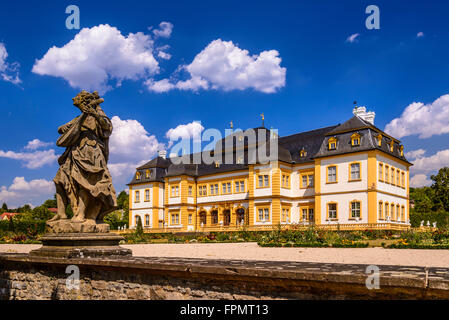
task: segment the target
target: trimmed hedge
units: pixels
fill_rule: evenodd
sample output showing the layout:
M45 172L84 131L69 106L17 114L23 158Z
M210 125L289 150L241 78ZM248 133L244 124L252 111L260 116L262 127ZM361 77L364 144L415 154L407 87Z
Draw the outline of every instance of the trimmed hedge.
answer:
M406 244L408 245L400 244L390 244L392 245L384 246L384 248L397 249L449 249L449 244L444 244L446 245L440 244Z
M332 244L326 243L264 243L258 242L258 245L262 247L322 247L320 248L325 247L346 248L364 248L368 247L369 243L365 243L357 242L353 244L346 244L336 243Z

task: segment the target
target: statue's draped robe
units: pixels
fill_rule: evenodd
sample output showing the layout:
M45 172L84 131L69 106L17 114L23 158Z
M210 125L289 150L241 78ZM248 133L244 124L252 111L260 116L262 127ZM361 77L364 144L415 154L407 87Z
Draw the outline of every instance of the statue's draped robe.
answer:
M54 179L55 184L61 186L65 192L74 212L78 208L79 191L84 190L90 194L90 199L101 206L98 217L89 217L88 211L85 218L89 219L96 218L100 221L108 213L116 209L117 205L116 194L112 182L110 173L107 167L107 163L109 154L108 146L109 138L112 132L112 124L98 105L97 112L104 121L98 121L93 115L83 114L57 129L61 135L57 142L58 146L67 148L66 150L58 160L60 168Z

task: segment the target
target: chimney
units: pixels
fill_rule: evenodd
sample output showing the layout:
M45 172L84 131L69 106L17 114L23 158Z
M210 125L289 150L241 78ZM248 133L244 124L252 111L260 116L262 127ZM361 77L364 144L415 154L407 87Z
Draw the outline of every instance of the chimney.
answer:
M158 152L158 156L164 159L166 159L167 151L165 150L161 150L159 151Z
M356 117L357 116L365 121L370 123L370 124L374 125L375 114L376 113L372 111L366 112L366 107L364 106L358 107L356 106L353 111L353 113Z

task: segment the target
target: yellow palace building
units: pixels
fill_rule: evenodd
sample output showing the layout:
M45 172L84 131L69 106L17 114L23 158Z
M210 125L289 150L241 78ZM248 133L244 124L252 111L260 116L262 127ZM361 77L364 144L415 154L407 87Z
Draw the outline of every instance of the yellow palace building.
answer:
M405 159L403 146L400 141L378 129L374 124L374 112L366 112L366 107L355 107L352 118L342 124L278 138L278 154L276 160L266 164L249 162L247 157L236 159L232 165L219 162L211 164L174 164L163 151L154 159L138 168L129 186L130 206L130 227L135 228L140 218L144 228L150 232L196 232L238 230L244 227L248 230L271 230L280 224L286 227L314 225L321 228L346 230L361 229L409 229L409 168L412 164ZM257 140L257 143L269 143L271 132L263 127L253 129L266 137L266 141Z

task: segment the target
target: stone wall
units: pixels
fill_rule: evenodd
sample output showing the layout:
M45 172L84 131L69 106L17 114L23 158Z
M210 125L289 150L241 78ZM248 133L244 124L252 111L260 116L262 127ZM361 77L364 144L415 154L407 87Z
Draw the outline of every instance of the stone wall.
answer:
M0 299L51 299L55 300L90 299L145 299L156 300L165 299L224 299L228 300L255 299L449 299L449 269L410 267L380 266L380 289L368 290L365 284L367 276L365 265L352 265L286 262L240 261L164 258L80 259L61 259L34 257L22 254L0 254ZM79 290L69 290L66 284L66 267L70 265L78 266L80 273L80 281Z

